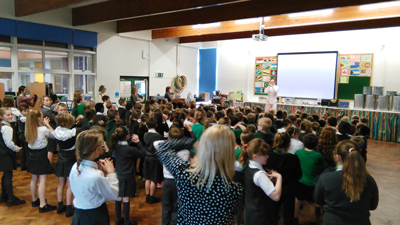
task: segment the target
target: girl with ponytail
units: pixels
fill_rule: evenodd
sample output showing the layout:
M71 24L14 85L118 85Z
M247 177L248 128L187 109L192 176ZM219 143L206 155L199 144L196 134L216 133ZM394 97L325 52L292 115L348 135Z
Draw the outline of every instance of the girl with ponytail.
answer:
M283 206L283 215L285 224L292 224L294 219L295 197L295 188L297 183L302 177L302 172L298 156L288 153L291 143L291 139L290 134L285 132L286 133L277 133L274 138L274 147L273 145L274 152L269 154L270 158L267 163L266 168L271 169L276 171L282 175L282 192L280 200L276 203L274 211L276 218L279 218L280 207Z
M116 166L116 171L119 182L119 190L118 197L115 202L115 211L117 220L116 224L122 224L121 211L121 203L123 199L123 204L124 224L127 225L137 223L129 221L130 203L130 198L135 197L136 193L136 185L135 176L136 164L137 158L143 157L146 155L146 151L143 145L140 143L138 135L132 135L132 142L137 144L138 148L130 146L128 142L130 137L129 135L128 128L123 126L119 126L111 136L111 146L112 150L115 154Z
M72 192L75 197L73 201L75 208L74 214L71 225L85 224L90 225L110 225L110 220L108 210L105 201L113 201L117 199L119 187L117 177L112 160L108 159L100 160L96 163L94 160L100 156L104 151L103 149L106 144L103 138L103 134L96 130L87 130L80 133L77 137L75 146L77 161L72 167L69 178Z
M248 166L245 175L245 206L246 208L244 216L245 224L273 224L277 223L274 211L274 201L279 201L281 196L282 188L282 176L277 172L273 170L268 170L268 174L261 166L266 164L269 157L268 154L270 146L260 138L257 138L252 140L246 145L242 147L242 152L239 158L240 163L244 166ZM275 179L275 187L274 185L270 179Z
M318 205L323 206L325 212L323 225L334 224L371 224L369 218L370 214L369 211L377 208L379 200L379 193L377 185L375 181L370 174L366 171L365 163L359 152L359 147L354 141L346 140L339 143L336 148L337 170L334 172L321 174L315 188L315 200Z

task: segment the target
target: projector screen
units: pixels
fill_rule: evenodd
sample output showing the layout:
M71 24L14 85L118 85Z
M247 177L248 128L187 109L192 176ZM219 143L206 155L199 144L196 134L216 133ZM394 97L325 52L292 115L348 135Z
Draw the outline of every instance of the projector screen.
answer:
M279 88L278 96L287 97L321 99L335 99L336 73L338 52L313 52L309 53L282 53L278 54L277 79L277 84Z

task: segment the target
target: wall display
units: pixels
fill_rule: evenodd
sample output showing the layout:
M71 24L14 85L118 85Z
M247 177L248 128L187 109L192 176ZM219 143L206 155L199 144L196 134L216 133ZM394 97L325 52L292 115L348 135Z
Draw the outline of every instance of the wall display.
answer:
M277 81L277 56L265 56L263 57L256 57L255 62L254 84L254 94L257 95L268 95L264 93L266 88L268 87L270 81L273 80Z
M363 86L370 86L372 74L373 54L340 54L338 64L338 77L337 81L338 85L337 95L337 99L346 100L354 100L354 94L363 94Z

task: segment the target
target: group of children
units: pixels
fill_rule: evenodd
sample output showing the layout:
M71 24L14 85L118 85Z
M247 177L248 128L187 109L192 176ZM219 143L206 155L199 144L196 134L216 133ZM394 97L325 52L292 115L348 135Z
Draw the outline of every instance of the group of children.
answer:
M245 187L245 196L241 210L245 209L244 220L246 224L276 224L279 219L279 211L282 205L285 224L297 224L301 205L306 202L313 203L314 186L321 172L335 166L327 163L327 158L335 162L333 150L327 151L322 140L331 139L334 147L337 142L351 138L360 145L361 153L366 162L367 139L370 132L365 118L353 117L350 124L349 118L342 117L337 126L337 119L324 113L322 120L318 116L300 112L290 115L283 111L264 113L258 106L254 111L247 107L239 107L223 110L221 106L209 105L196 108L195 104L173 104L162 100L159 104L152 100L147 101L145 105L127 103L123 98L118 101L119 107L110 106L110 97L102 96L103 103L83 102L81 92L74 93L74 107L70 115L65 104L53 102L51 98L46 96L41 97L37 103L42 105L41 111L29 110L27 106L19 106L20 114L15 113L14 103L5 104L6 108L0 108L1 130L0 172L3 172L1 202L7 201L7 206L17 205L26 203L13 195L12 184L12 170L16 170L15 152L21 151L21 169L27 169L32 175L31 185L32 207L39 207L39 213L57 210L57 213L64 213L68 217L74 215L73 224L109 224L109 215L104 200L115 200L116 224L138 224L130 219L130 198L137 195L135 174L145 178L146 203L150 204L159 203L161 199L155 196L158 184L164 182L162 200L162 224L176 224L178 211L177 204L177 190L174 178L158 159L154 145L159 140L188 138L199 141L204 131L215 124L228 126L232 131L236 140L236 173L234 179ZM57 194L58 207L49 205L45 196L47 175L54 173L59 179ZM176 149L178 156L184 161L189 162L196 154L196 146L192 149ZM53 154L58 148L58 158L55 170L51 165ZM18 132L19 148L15 143L11 134L14 127ZM333 131L335 135L327 138L326 131ZM63 194L66 186L66 206L63 202ZM18 119L17 126L12 127L13 118ZM235 221L240 225L240 211ZM315 213L309 217L315 224ZM98 218L89 222L96 214ZM121 217L122 204L124 218ZM92 194L97 197L89 198Z

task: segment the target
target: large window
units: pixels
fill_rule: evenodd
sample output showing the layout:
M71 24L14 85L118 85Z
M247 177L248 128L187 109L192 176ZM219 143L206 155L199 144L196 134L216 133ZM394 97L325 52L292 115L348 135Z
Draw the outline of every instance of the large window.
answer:
M18 67L21 68L32 68L30 69L37 68L43 68L43 52L38 50L20 49L18 49Z
M0 46L0 67L11 67L11 48L9 47L4 47Z
M5 92L11 92L12 90L12 73L10 72L0 72L0 82L3 83L4 83L4 88Z
M93 99L94 97L95 83L95 76L91 75L74 75L74 83L75 91L82 91L82 93L86 96L91 96Z
M65 52L46 51L45 52L45 69L62 70L68 70L68 54L69 53Z
M69 82L70 76L65 74L55 74L54 77L54 83L53 90L55 94L68 94L69 92Z
M89 72L93 71L93 56L91 55L83 55L85 54L79 55L75 54L74 57L74 70L84 71L88 71Z

